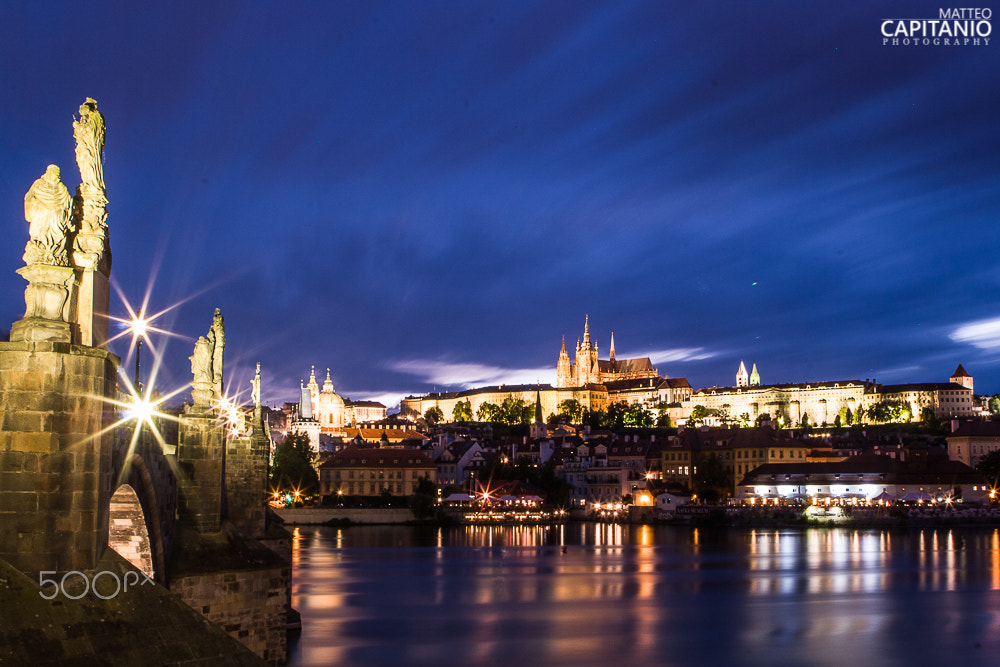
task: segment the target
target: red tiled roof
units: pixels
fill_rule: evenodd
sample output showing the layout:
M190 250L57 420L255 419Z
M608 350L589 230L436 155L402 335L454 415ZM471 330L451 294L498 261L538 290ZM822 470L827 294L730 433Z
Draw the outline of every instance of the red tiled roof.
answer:
M436 467L423 451L412 449L390 449L360 448L353 444L329 457L319 467L324 468L347 467L400 468L432 468Z

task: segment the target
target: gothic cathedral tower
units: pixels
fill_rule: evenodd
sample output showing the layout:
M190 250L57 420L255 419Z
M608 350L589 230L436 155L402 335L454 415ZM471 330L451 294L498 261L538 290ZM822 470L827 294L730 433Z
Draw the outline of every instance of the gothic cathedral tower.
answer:
M578 343L575 366L576 376L576 386L584 386L588 384L600 382L600 372L598 364L598 349L596 344L592 344L589 329L589 314L585 318L585 329L582 343Z
M570 359L565 346L565 336L562 337L562 345L557 364L557 379L556 384L557 388L565 388L573 386L573 378Z

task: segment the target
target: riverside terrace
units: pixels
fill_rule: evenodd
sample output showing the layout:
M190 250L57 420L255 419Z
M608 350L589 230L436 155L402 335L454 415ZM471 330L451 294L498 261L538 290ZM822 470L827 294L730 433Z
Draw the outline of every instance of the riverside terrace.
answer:
M869 454L854 456L840 462L821 462L771 463L762 465L747 473L737 486L737 501L750 504L804 501L807 505L818 501L827 504L871 505L880 501L946 503L954 502L985 503L991 499L991 492L983 476L962 462L943 459L922 459L903 461L886 456Z

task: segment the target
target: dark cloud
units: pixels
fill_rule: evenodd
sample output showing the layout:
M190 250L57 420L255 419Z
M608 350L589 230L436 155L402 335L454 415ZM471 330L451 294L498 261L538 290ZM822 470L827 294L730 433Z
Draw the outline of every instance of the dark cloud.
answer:
M331 3L298 7L252 2L151 4L105 11L80 5L9 3L0 10L0 85L8 94L0 137L0 208L14 241L1 249L0 309L10 322L21 316L22 195L50 161L72 173L71 115L85 96L95 96L108 120L107 166L115 278L129 300L140 300L157 265L151 304L185 303L170 314L170 325L190 339L206 329L215 305L226 313L234 384L245 385L257 359L271 376L272 401L289 400L312 364L330 369L339 391L350 396L389 396L424 391L470 368L483 378L520 377L554 365L561 335L572 345L588 312L603 351L613 329L618 347L660 356L659 369L699 386L731 383L739 359L756 360L768 381L882 376L897 381L938 381L962 361L984 391L998 391L995 335L952 334L965 323L995 320L998 150L997 47L883 47L877 26L885 15L937 16L937 5L910 2L836 8L808 4L715 2L681 7L662 3ZM185 381L189 340L167 344L164 381Z

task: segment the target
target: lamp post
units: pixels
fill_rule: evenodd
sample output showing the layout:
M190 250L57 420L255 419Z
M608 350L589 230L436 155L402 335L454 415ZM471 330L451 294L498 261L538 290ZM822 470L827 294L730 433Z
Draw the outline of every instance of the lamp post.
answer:
M140 362L141 346L145 332L147 322L142 317L140 309L131 323L131 329L136 342L136 355L134 381L135 392L141 396L140 373Z

